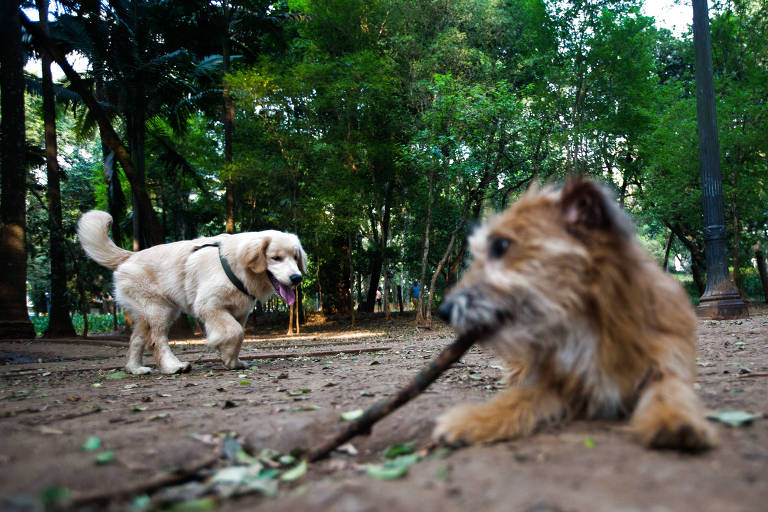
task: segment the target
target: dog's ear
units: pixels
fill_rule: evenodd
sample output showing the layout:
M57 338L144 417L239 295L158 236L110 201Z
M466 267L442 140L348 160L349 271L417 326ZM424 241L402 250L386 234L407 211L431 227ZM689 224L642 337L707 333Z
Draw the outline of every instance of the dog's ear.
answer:
M306 274L307 258L307 254L299 243L297 258L297 263L300 271L303 275Z
M563 219L567 226L574 229L590 229L609 230L612 224L613 206L605 193L598 184L590 180L579 178L566 183L562 190L560 204Z
M635 231L630 219L619 207L607 189L594 181L583 178L578 178L566 183L561 192L560 205L562 217L569 231L576 233L583 233L597 230L611 232L626 238L631 237Z
M248 269L255 273L261 273L267 271L267 263L266 252L271 240L269 237L265 237L264 239L258 240L248 248L246 255L246 265Z

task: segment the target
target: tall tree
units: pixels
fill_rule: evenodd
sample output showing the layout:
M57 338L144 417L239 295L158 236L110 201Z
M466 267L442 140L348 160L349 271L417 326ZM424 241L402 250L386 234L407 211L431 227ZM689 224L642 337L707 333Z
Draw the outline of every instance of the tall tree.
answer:
M47 179L47 198L49 222L50 295L49 300L50 309L48 326L45 332L45 337L70 337L76 335L69 313L66 285L67 281L67 272L65 254L65 244L62 220L61 190L60 183L61 169L58 162L58 155L56 121L56 109L53 82L51 70L52 58L47 52L41 52L42 72L42 91ZM36 0L41 30L48 34L48 16L49 0Z
M0 2L0 62L0 116L0 164L2 172L0 199L0 263L3 277L0 281L0 338L33 338L35 334L27 312L26 259L25 234L26 224L26 181L24 83L23 71L24 61L20 14L20 2L9 0Z

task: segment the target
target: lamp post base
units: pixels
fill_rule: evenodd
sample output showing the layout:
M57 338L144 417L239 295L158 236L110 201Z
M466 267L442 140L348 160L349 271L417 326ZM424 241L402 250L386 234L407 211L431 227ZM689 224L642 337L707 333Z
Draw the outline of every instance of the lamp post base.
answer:
M699 318L718 320L729 319L744 318L749 317L748 305L743 301L739 293L734 290L727 290L710 294L706 294L701 297L699 304L696 309L696 313Z

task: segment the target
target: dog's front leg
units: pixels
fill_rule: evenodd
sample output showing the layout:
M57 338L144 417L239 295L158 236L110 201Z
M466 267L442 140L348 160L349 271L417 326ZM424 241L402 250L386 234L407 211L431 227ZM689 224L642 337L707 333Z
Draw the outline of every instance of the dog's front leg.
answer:
M675 376L666 376L649 384L642 393L632 418L632 427L645 445L654 448L667 448L688 451L701 451L716 445L716 436L712 426L708 424L702 407L693 389L692 385Z
M220 353L223 362L226 367L230 369L239 369L246 368L247 364L238 358L244 336L243 325L229 313L225 311L216 311L218 312L208 314L203 317L207 335L207 346L212 349L217 349Z
M438 418L433 436L450 444L491 442L514 438L531 434L539 425L560 421L566 413L565 405L559 396L546 389L534 387L513 387L501 391L496 397L482 404L464 404L453 408Z

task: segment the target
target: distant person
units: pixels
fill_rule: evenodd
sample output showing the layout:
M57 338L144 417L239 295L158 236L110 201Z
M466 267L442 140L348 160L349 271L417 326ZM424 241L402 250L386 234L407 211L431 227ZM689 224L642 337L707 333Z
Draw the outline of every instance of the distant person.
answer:
M411 298L412 308L414 311L417 307L420 294L420 287L417 281L414 281L411 290Z
M377 309L379 311L383 311L382 300L382 290L379 286L376 292L376 298L375 296Z

